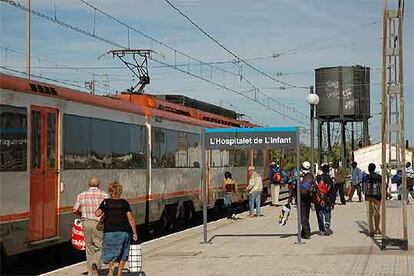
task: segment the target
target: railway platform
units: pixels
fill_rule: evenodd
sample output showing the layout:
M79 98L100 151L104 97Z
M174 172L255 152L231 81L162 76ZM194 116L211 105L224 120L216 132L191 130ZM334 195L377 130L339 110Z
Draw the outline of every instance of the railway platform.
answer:
M209 244L202 244L203 230L201 226L144 243L143 247L143 269L146 275L152 276L175 275L309 275L414 275L414 206L410 204L408 208L409 230L409 251L393 250L381 251L378 239L369 237L367 227L367 212L366 203L355 202L343 206L337 205L332 214L332 228L334 232L332 236L318 236L317 231L316 215L314 211L311 212L311 219L312 235L310 240L305 240L303 244L296 244L296 207L292 211L288 223L282 227L277 222L278 208L269 206L262 208L264 216L259 218L249 218L246 213L240 214L241 219L233 222L225 219L209 223ZM86 275L86 267L84 262L52 272L46 275Z

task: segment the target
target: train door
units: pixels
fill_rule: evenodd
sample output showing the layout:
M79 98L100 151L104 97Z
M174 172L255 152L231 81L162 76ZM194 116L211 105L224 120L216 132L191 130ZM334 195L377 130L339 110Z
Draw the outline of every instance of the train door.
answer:
M57 235L57 187L58 175L57 156L58 111L56 109L40 107L31 107L31 128L30 151L31 155L30 168L30 208L29 241L35 241L53 237Z

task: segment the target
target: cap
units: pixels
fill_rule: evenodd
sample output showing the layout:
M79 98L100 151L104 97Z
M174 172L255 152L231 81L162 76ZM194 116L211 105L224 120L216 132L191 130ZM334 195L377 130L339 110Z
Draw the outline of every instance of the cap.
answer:
M305 170L309 170L311 166L310 162L306 161L305 160L302 164L302 166Z

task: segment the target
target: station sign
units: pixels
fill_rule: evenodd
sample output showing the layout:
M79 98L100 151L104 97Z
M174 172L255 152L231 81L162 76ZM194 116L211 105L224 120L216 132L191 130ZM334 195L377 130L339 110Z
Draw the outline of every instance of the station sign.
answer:
M204 140L205 150L245 149L249 148L252 149L265 149L288 148L296 148L297 138L297 127L272 127L270 128L219 128L205 129Z

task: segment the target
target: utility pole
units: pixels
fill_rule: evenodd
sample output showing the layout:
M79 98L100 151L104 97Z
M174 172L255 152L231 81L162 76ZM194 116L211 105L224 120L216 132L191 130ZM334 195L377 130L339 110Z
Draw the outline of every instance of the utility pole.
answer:
M398 5L388 5L388 0L384 0L383 21L383 46L382 61L383 65L382 72L382 123L381 128L382 154L381 213L382 249L390 245L394 245L396 240L400 241L399 246L403 249L408 249L407 214L406 203L408 203L408 197L406 184L405 155L404 112L403 77L403 28L404 0L390 0ZM389 204L386 200L386 185L392 170L401 169L403 173L402 180L402 200L398 207L392 206L387 209ZM400 209L402 213L402 239L391 239L393 233L387 233L387 211L392 214L390 218L401 216L396 212Z
M31 76L31 0L27 0L27 4L28 10L26 13L26 74L28 79L30 80Z
M86 88L88 88L91 94L95 94L96 80L96 74L93 74L93 79L90 81L84 83Z

